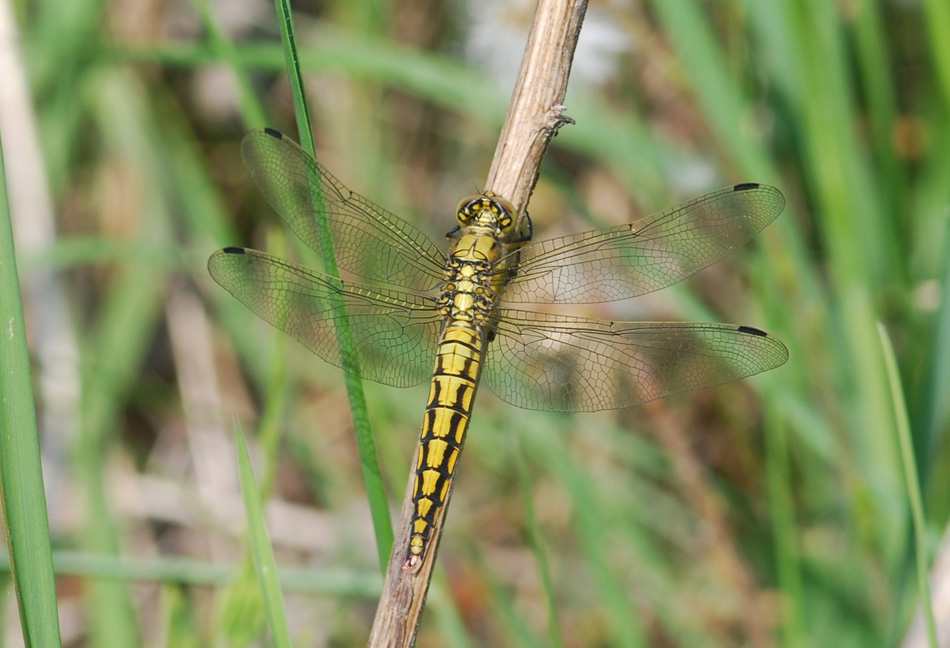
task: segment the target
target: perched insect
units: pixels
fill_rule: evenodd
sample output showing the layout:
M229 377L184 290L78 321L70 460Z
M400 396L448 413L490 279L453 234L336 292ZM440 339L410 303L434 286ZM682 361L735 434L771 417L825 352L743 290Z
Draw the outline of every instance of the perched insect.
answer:
M629 224L532 243L530 221L525 215L519 227L512 204L489 193L462 199L457 211L458 226L447 235L454 242L448 255L416 228L344 187L301 148L276 131L265 128L246 135L241 149L252 176L271 205L310 248L321 251L321 231L329 234L339 266L356 275L403 289L397 290L346 281L252 250L230 246L211 255L208 269L215 280L258 315L304 344L327 362L355 371L360 377L400 388L431 380L422 428L414 492L414 516L405 569L419 564L428 546L433 522L446 499L464 441L476 390L482 381L503 400L523 408L559 411L592 411L631 406L674 393L716 385L775 368L788 360L785 345L757 328L729 324L607 321L507 308L500 303L591 303L623 299L664 288L723 258L774 220L784 208L783 195L771 186L747 183L719 190ZM352 357L343 358L337 334L343 304L352 341Z

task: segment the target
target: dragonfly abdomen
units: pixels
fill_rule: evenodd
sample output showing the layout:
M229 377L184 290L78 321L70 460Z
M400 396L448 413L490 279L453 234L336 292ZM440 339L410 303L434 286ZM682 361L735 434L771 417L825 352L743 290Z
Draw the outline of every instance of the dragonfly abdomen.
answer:
M446 325L438 350L422 427L413 494L414 509L406 568L410 568L417 564L428 547L432 528L441 510L445 505L465 438L480 370L484 339L480 326L464 321L451 321Z

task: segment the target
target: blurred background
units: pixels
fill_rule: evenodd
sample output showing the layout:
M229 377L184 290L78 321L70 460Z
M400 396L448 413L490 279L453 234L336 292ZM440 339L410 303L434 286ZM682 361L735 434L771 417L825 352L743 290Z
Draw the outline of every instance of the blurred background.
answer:
M731 321L765 329L787 343L790 361L766 375L621 411L575 415L522 411L481 390L419 639L419 646L920 646L909 506L894 421L909 419L927 520L927 557L936 558L950 518L950 298L950 6L943 0L656 0L591 0L565 105L577 125L564 127L553 142L530 207L536 240L633 220L719 186L750 181L775 184L789 202L782 216L745 249L674 288L626 302L579 307L568 312L597 318ZM251 128L271 125L299 141L273 4L260 0L25 0L3 3L0 123L30 338L64 639L69 646L268 646L259 595L249 563L233 444L235 418L247 432L268 503L270 535L285 575L289 621L296 646L352 646L365 644L379 592L380 570L342 374L255 317L209 279L205 261L217 247L242 244L293 258L294 245L253 184L239 156L240 137ZM530 0L314 0L293 5L319 160L351 188L443 241L459 198L483 187L535 6ZM392 506L402 500L427 388L401 390L366 383L369 411ZM893 408L877 324L881 322L895 345L906 409ZM4 645L19 645L14 599L7 587ZM934 586L949 589L947 557Z

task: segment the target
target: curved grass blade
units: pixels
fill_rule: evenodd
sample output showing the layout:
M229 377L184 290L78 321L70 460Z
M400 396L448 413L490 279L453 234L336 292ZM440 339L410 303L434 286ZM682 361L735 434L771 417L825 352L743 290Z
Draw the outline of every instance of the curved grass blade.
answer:
M909 504L912 516L914 532L915 555L919 595L927 630L930 648L939 648L928 579L926 540L926 527L920 490L920 484L915 459L909 421L894 350L884 325L878 322L878 330L891 393L893 411Z
M361 383L353 372L347 371L345 379L364 480L366 486L377 543L380 568L384 571L394 539L388 503L379 465L364 392ZM275 0L284 48L288 77L290 82L297 121L303 147L311 156L315 156L311 125L303 85L289 0ZM317 223L322 232L321 251L327 272L332 275L339 275L329 230L325 221ZM343 356L352 355L352 342L349 337L345 309L340 305L339 310L341 318L338 332ZM319 197L319 178L311 176L308 181Z
M274 555L270 542L264 518L260 492L257 486L245 439L239 423L235 422L235 434L239 472L255 572L264 602L264 606L274 645L278 648L292 648Z
M39 438L32 389L31 374L10 215L7 197L2 149L0 145L0 320L2 327L0 338L0 431L3 437L0 447L0 488L11 566L25 644L29 647L61 646L49 527L39 448Z

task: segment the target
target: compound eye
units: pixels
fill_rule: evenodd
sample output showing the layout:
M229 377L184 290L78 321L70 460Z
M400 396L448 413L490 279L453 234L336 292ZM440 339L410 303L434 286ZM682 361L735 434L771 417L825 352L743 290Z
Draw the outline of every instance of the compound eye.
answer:
M514 223L513 219L516 214L514 206L507 200L499 196L492 196L491 200L500 208L501 212L498 217L499 226L504 230L507 230L512 227Z
M481 195L473 195L463 198L459 203L457 209L457 220L463 226L471 222L476 215L475 207L485 198Z

